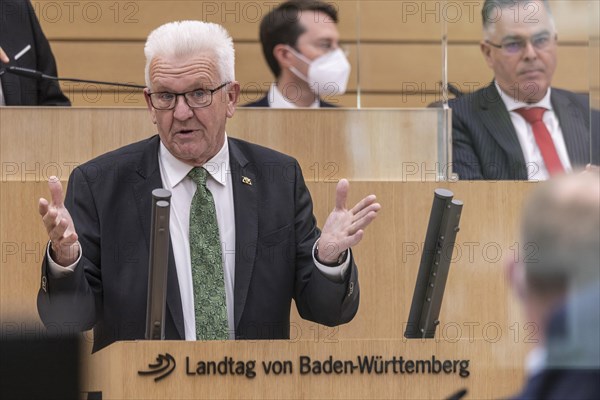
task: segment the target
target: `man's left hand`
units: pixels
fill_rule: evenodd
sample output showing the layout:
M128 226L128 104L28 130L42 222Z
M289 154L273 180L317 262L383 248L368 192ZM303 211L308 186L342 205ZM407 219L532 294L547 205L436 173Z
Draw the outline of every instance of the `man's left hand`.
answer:
M349 183L345 178L338 182L336 189L336 205L334 209L328 217L323 227L321 236L318 245L318 253L317 257L318 261L324 264L336 264L341 254L351 247L359 243L362 239L364 234L364 230L376 217L381 208L380 204L376 202L376 196L372 194L367 196L358 202L354 207L349 210L346 208L346 204L349 188Z

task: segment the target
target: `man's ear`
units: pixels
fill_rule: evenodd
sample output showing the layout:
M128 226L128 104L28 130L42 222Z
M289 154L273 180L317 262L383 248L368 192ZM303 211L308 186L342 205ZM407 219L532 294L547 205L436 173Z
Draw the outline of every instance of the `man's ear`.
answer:
M226 113L228 118L232 118L235 112L237 104L239 100L240 90L240 85L238 81L233 81L228 85L229 87L227 91L227 97L228 95L227 102L228 100L227 107L227 111Z
M145 88L143 91L145 100L147 105L147 107L151 115L151 117L153 124L157 124L156 117L156 110L153 108L151 103L149 94L150 92L149 88Z
M491 46L487 43L485 41L481 41L480 44L480 49L488 66L493 69L493 61L491 55Z
M294 57L293 53L290 50L288 45L283 44L279 44L274 47L273 51L273 55L279 64L281 68L288 68L293 65Z

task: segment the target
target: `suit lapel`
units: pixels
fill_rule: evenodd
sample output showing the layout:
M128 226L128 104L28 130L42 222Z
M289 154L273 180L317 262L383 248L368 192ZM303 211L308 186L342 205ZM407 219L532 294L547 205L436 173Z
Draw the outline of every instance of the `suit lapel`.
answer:
M524 157L517 134L506 107L499 94L493 82L483 93L478 105L481 110L481 118L489 133L508 156L509 165L514 167L518 165L523 167L517 169L516 167L514 172L520 175L520 179L527 179L527 174Z
M137 172L142 179L133 186L138 212L143 229L147 249L149 249L150 241L152 194L152 190L163 187L158 162L158 150L160 142L158 136L154 136L150 141L148 148L144 153L137 168ZM172 316L181 339L185 338L183 313L175 263L173 249L171 243L169 245L169 254L167 284L167 305Z
M232 176L236 234L235 272L234 295L234 313L235 327L237 328L244 309L254 266L258 233L258 206L257 193L259 182L254 169L246 168L248 162L237 141L229 138L230 165Z
M589 115L582 115L581 110L569 97L556 90L552 90L551 99L552 105L559 122L569 157L572 167L583 166L590 162L590 143L591 139L588 124L585 123Z
M484 122L488 130L497 142L511 158L516 158L525 165L525 160L523 154L516 132L505 105L500 96L494 84L491 84L486 92L486 102L482 104L482 109L486 111L485 115Z

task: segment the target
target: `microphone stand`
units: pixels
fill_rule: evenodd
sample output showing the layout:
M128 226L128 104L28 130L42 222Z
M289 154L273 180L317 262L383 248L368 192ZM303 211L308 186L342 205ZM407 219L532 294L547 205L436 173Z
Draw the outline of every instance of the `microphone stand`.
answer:
M46 80L75 82L96 84L114 86L119 86L139 89L143 89L147 86L145 86L134 84L114 82L92 80L88 80L76 78L61 78L45 74L39 71L31 69L13 66L9 66L4 69L0 71L0 76L4 74L4 73L8 73L25 77L40 80L46 79Z
M146 327L145 338L148 340L164 340L165 336L165 318L167 283L167 279L170 233L169 229L171 192L164 189L154 189L152 192L152 214L150 244L148 285L146 319Z

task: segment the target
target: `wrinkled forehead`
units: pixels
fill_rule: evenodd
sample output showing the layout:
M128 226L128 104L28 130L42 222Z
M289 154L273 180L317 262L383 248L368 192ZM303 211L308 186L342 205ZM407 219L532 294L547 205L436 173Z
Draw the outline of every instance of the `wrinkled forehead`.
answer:
M523 2L507 8L490 10L489 16L491 20L488 30L494 38L501 39L508 37L530 37L537 34L544 33L555 33L554 24L552 18L545 7L541 2Z
M180 91L198 88L211 88L220 84L218 68L217 63L214 56L209 55L169 57L158 56L152 59L149 69L150 80L155 91L160 90Z

